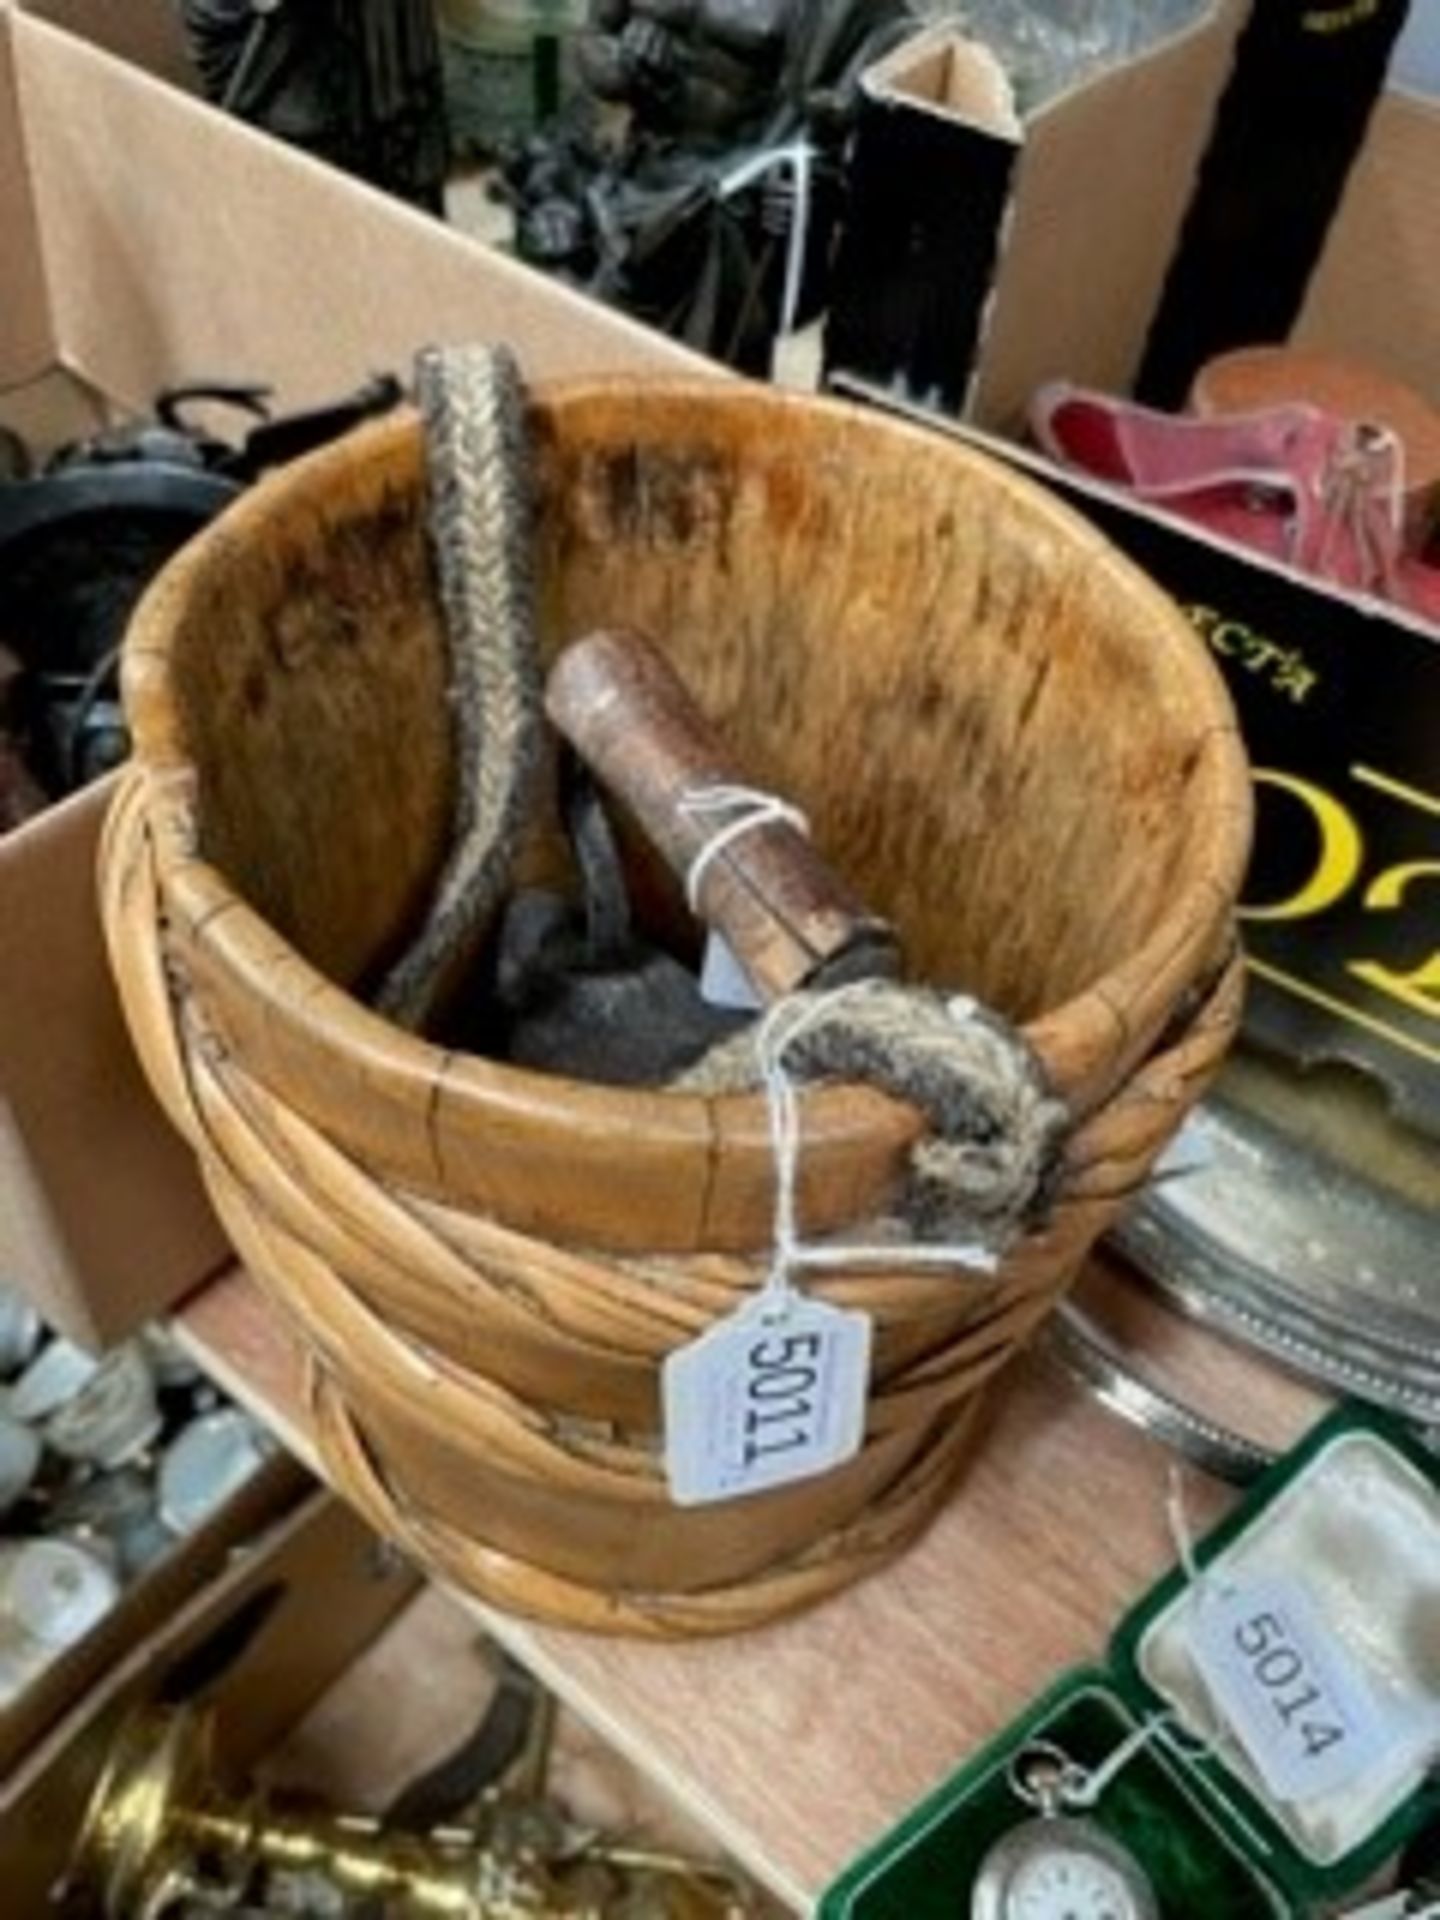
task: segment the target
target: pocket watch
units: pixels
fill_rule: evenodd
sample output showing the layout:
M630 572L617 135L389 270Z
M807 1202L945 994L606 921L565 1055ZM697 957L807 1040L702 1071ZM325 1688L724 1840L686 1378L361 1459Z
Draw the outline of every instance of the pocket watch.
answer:
M1079 1772L1059 1749L1038 1742L1025 1749L1012 1764L1009 1780L1017 1796L1036 1809L1035 1814L1007 1832L985 1855L972 1888L970 1920L1160 1920L1160 1910L1148 1878L1130 1852L1091 1820L1073 1811L1073 1789Z

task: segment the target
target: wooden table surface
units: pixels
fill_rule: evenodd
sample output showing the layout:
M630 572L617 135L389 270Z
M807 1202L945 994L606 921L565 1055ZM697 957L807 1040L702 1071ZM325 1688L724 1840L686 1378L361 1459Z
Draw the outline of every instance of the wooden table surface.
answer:
M761 1882L798 1912L809 1912L836 1873L1063 1667L1099 1655L1115 1619L1174 1556L1165 1512L1171 1456L1089 1400L1043 1352L1019 1360L992 1395L988 1437L948 1507L923 1540L892 1568L803 1616L745 1636L679 1645L637 1644L537 1626L474 1604L486 1627L621 1751L645 1768ZM1116 1271L1094 1262L1081 1285L1086 1302L1143 1355L1148 1369L1256 1438L1282 1443L1295 1438L1323 1407L1311 1392L1158 1309ZM249 1277L236 1270L202 1293L182 1315L186 1341L220 1381L303 1457L315 1463L301 1403L299 1357ZM1230 1496L1214 1483L1189 1475L1185 1504L1197 1528L1218 1516Z

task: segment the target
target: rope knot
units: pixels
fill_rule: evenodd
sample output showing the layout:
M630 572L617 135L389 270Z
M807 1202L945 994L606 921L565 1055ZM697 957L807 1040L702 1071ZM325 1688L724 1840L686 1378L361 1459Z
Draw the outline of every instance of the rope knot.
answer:
M998 1254L1043 1213L1054 1187L1068 1112L1048 1087L1035 1055L1016 1028L977 1002L923 987L873 979L825 992L797 992L771 1009L756 1036L750 1030L712 1050L680 1083L701 1091L740 1091L764 1083L774 1099L776 1077L793 1076L808 1082L850 1081L866 1083L914 1106L924 1115L929 1127L911 1150L899 1205L909 1231L922 1243L973 1243Z

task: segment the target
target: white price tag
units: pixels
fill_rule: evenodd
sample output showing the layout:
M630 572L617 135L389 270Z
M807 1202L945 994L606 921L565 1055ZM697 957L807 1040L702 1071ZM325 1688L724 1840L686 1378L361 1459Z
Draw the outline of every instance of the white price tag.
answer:
M824 1473L857 1453L863 1440L870 1368L871 1322L865 1313L842 1310L793 1293L780 1298L759 1296L667 1359L662 1373L666 1470L671 1494L677 1504L694 1505L741 1497Z
M1189 1621L1191 1649L1213 1703L1235 1734L1272 1796L1287 1804L1341 1791L1366 1773L1387 1750L1378 1705L1341 1644L1330 1635L1298 1582L1276 1578L1199 1591Z
M720 934L711 931L708 935L703 957L700 984L701 997L711 1006L738 1011L758 1011L765 1005L732 947Z

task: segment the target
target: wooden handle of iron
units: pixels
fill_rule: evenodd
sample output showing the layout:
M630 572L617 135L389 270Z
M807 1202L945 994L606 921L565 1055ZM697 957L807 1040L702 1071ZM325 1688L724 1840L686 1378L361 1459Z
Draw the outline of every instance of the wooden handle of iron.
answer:
M678 877L684 880L716 833L737 818L741 809L705 804L718 788L745 788L745 779L663 653L638 633L601 631L575 642L561 654L550 674L545 697L547 716L604 784L624 803ZM805 833L785 820L772 820L741 831L708 861L699 879L697 909L705 921L725 937L765 1002L805 986L833 986L848 980L899 975L901 955L894 931L865 908L820 856Z

